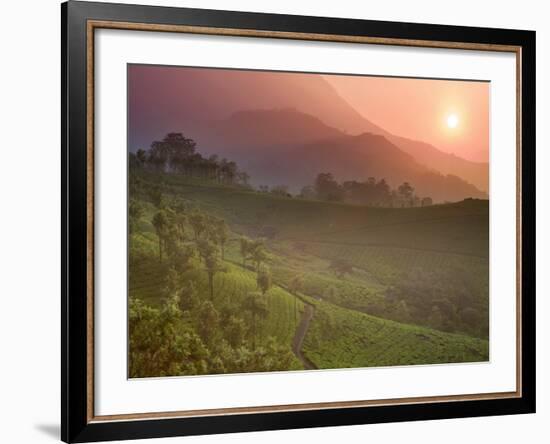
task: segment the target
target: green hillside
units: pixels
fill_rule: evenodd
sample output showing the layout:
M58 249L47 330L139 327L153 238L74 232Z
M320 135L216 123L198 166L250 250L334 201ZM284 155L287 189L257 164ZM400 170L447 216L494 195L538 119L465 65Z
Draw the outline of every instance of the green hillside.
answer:
M381 208L294 198L210 183L177 175L140 171L131 185L131 204L140 210L131 213L129 297L135 308L130 319L131 332L136 331L130 350L132 375L137 378L164 371L165 375L304 369L295 347L302 340L302 353L318 368L337 368L484 361L488 359L488 202L473 200L421 208ZM166 346L166 363L162 369L148 367L145 363L154 354L143 343ZM302 339L298 330L305 303L316 307ZM171 330L163 327L166 317L171 323ZM175 351L172 344L188 344ZM188 354L188 347L198 351ZM221 227L221 234L212 227Z
M295 297L279 287L274 286L269 292L268 297L269 312L266 318L259 321L258 330L267 337L271 336L290 348L294 334L297 318L294 314ZM226 306L240 306L248 292L256 291L256 278L253 272L228 262L226 263L227 271L216 276L214 280L214 287L216 291L216 298L213 302L215 307L222 309ZM160 306L163 302L163 289L167 271L156 259L142 263L130 272L130 295L142 300L152 306ZM207 274L198 269L185 274L185 278L197 283L197 291L200 296L208 294ZM299 299L296 303L298 315L303 309L303 303Z
M325 302L317 302L314 317L304 343L304 353L319 368L369 367L380 366L466 362L486 361L488 354L488 342L463 335L443 333L435 330L382 319L335 306Z
M368 207L343 203L308 200L283 197L271 194L212 185L205 185L199 181L194 184L187 179L173 175L161 178L168 190L208 211L223 215L229 223L251 234L260 234L265 227L275 227L277 240L298 241L315 241L329 244L376 245L455 253L481 257L488 257L488 227L489 203L483 200L469 200L456 203L419 208L386 208ZM159 179L152 175L151 180Z

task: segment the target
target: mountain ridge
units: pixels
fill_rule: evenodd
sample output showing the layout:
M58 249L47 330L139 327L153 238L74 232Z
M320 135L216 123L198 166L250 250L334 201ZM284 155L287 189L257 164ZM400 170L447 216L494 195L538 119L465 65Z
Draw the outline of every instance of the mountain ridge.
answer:
M154 140L160 140L167 132L181 131L198 141L200 146L211 137L209 133L217 124L212 122L227 120L236 112L248 109L276 109L295 108L320 120L328 127L343 134L361 134L366 131L383 135L403 151L413 155L416 161L429 169L457 176L474 185L482 191L488 191L488 164L478 164L442 151L427 143L394 135L364 117L339 94L322 75L260 71L251 71L147 66L129 70L129 146L131 151L146 147ZM162 82L164 87L153 92L147 87L152 82ZM229 157L230 153L224 151L225 147L218 144L219 155ZM280 139L289 132L288 128L275 136ZM289 141L282 145L297 143ZM325 128L323 134L331 132Z
M227 119L210 124L209 137L201 139L199 145L209 153L217 153L219 144L224 146L224 155L234 160L252 176L252 182L256 185L287 185L296 193L301 187L312 184L319 172L330 172L339 180L365 180L369 177L384 178L394 187L405 181L411 182L421 196L431 196L436 201L459 200L470 197L487 198L485 193L460 178L441 174L417 162L414 157L391 142L383 135L366 132L356 135L350 135L329 126L316 117L294 109L247 110L234 113ZM300 138L294 138L294 129L304 129L308 131L299 131Z

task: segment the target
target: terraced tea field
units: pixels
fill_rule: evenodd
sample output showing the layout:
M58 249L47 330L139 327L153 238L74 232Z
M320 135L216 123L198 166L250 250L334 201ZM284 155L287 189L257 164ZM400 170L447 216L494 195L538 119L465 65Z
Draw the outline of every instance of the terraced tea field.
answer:
M246 335L230 352L235 360L253 359L250 355L253 341L259 348L280 347L290 353L293 343L302 344L287 365L288 370L306 367L304 359L318 369L487 361L489 357L488 326L488 201L471 201L421 208L400 209L363 207L350 204L310 201L184 180L174 175L164 175L162 188L166 202L180 202L189 216L194 211L223 221L227 226L223 260L216 265L213 277L213 299L210 295L207 264L197 252L192 256L190 270L182 274L182 279L193 283L199 302L210 301L215 311L213 325L226 330L242 324L236 335ZM134 197L143 207L137 230L130 237L129 296L159 309L166 303L166 287L170 264L159 261L159 229L155 222L159 210L144 192L135 192ZM240 242L243 237L263 244L262 266L269 269L269 286L262 297L259 270L252 258L244 258ZM261 303L255 315L249 306L251 294L257 294ZM202 309L194 307L183 315L198 320ZM191 226L185 225L186 242L194 245ZM337 271L334 264L340 262L347 264L344 272ZM154 174L144 175L144 181L159 179ZM305 304L315 307L313 311L304 309ZM216 351L219 344L209 346Z
M369 367L401 365L476 362L486 360L489 352L487 341L462 335L445 333L425 328L382 319L322 302L316 302L316 309L314 317L304 341L304 354L319 368Z

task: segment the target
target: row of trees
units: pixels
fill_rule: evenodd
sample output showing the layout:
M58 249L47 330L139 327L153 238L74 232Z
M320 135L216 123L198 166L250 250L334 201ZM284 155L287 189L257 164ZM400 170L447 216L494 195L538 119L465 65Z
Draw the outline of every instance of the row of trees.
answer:
M373 176L364 181L345 181L339 184L331 173L321 173L317 175L314 186L306 186L301 190L300 197L307 199L316 199L330 201L343 201L362 205L392 207L402 207L427 206L432 204L432 199L428 197L421 198L416 195L414 187L406 181L393 191L384 178L377 181Z
M386 290L385 299L380 307L372 307L402 322L411 322L432 327L439 330L451 332L465 332L471 335L484 338L488 337L488 320L482 297L480 298L476 291L473 278L466 270L457 267L447 271L415 269L404 275Z
M157 172L175 173L190 177L195 177L227 185L239 185L248 187L250 177L245 171L239 171L237 164L224 158L220 159L217 155L205 157L198 152L196 142L192 139L186 137L181 133L169 133L160 141L154 141L148 150L140 149L135 153L130 153L129 158L130 167L145 169Z
M225 246L229 239L229 228L224 220L203 212L199 209L189 209L179 201L174 203L170 206L165 205L161 199L156 203L160 205L151 221L157 235L158 243L158 260L162 263L164 258L169 259L169 266L176 272L185 272L192 268L192 258L198 258L208 277L210 299L214 299L214 278L217 273L225 272L226 268L223 262L225 254ZM134 231L143 213L142 205L137 200L132 200L129 207L130 231Z
M197 144L193 139L185 137L182 133L169 133L161 141L154 141L148 150L140 149L135 153L130 153L129 158L130 167L134 169L143 169L156 172L180 174L187 177L194 177L224 185L252 188L249 183L250 177L246 172L239 170L235 162L213 155L205 157L197 151ZM432 200L429 196L421 198L416 195L413 186L406 181L396 189L392 189L385 179L376 180L373 176L364 181L345 181L339 184L330 172L318 174L313 185L304 187L298 196L307 199L315 199L331 201L343 201L358 204L373 206L400 207L426 206L432 204ZM282 196L292 197L286 185L280 185L270 188L262 184L257 191L266 192Z

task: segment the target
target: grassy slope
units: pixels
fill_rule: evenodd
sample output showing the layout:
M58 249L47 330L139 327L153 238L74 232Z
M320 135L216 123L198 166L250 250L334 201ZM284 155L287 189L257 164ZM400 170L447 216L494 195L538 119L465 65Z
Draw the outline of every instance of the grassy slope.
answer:
M316 311L304 343L304 354L320 368L351 367L362 367L460 362L476 362L488 360L488 341L463 335L446 333L427 328L404 324L378 318L323 302L315 301Z
M462 254L486 258L488 254L488 201L469 201L452 204L409 209L375 208L347 204L293 199L272 195L213 186L200 186L189 184L177 177L168 178L168 183L178 195L204 208L227 218L228 222L246 231L254 232L259 226L271 225L278 229L277 240L282 240L358 246L388 246Z
M264 320L258 320L258 328L265 337L272 336L278 339L282 344L286 344L291 347L297 321L294 315L295 297L279 287L273 286L267 294L269 309L269 316ZM160 263L155 253L147 256L131 267L129 286L130 296L138 298L151 305L156 306L162 304L162 291L167 270L165 263ZM239 306L249 291L257 291L255 273L232 263L226 261L227 272L216 274L214 281L214 287L215 293L214 304L219 310L224 304L226 300ZM189 277L198 283L197 290L200 298L205 299L209 296L207 274L201 268L189 273ZM145 240L143 235L134 235L132 242L140 242L141 247L148 246L147 251L154 251L156 244L152 238ZM303 308L303 303L298 300L297 305L298 317Z
M488 258L488 203L478 201L413 209L368 208L350 205L292 199L221 187L190 184L173 175L165 180L173 193L208 212L225 218L233 231L254 236L265 225L276 227L278 235L268 244L273 254L272 265L275 281L286 284L298 268L306 272L305 294L318 297L330 285L337 286L341 294L367 303L370 298L379 298L388 279L414 265L428 268L448 264L469 267L483 289L489 286L485 277ZM304 350L308 357L321 368L474 361L482 361L488 359L488 341L385 320L316 300L317 310L304 344ZM254 274L232 264L240 260L236 242L230 242L225 255L231 260L230 272L216 277L215 286L227 297L240 297L242 290L234 290L240 286L255 289ZM269 333L287 341L292 339L294 328L288 313L293 311L293 296L280 289L272 291L280 302L273 303L267 329ZM327 271L328 262L333 255L348 257L360 270L344 282ZM152 302L151 291L145 287L156 278L148 277L144 285L131 286L131 290ZM295 250L295 242L305 243L306 247L301 253ZM150 242L149 227L144 230Z
M288 278L293 275L292 269L306 270L308 275L306 284L313 295L319 295L330 285L340 288L339 293L353 300L352 307L357 308L368 305L369 298L376 298L383 286L392 284L395 279L414 268L445 270L463 269L470 275L484 306L488 306L488 201L468 201L452 204L410 209L370 208L345 204L293 199L220 187L191 185L176 177L171 177L172 184L177 193L195 204L226 218L235 231L256 236L264 226L274 227L277 231L274 241L270 242L270 248L278 253L274 263L274 273L280 278ZM326 272L331 259L337 257L346 257L358 270L343 283ZM298 252L297 243L302 250Z

